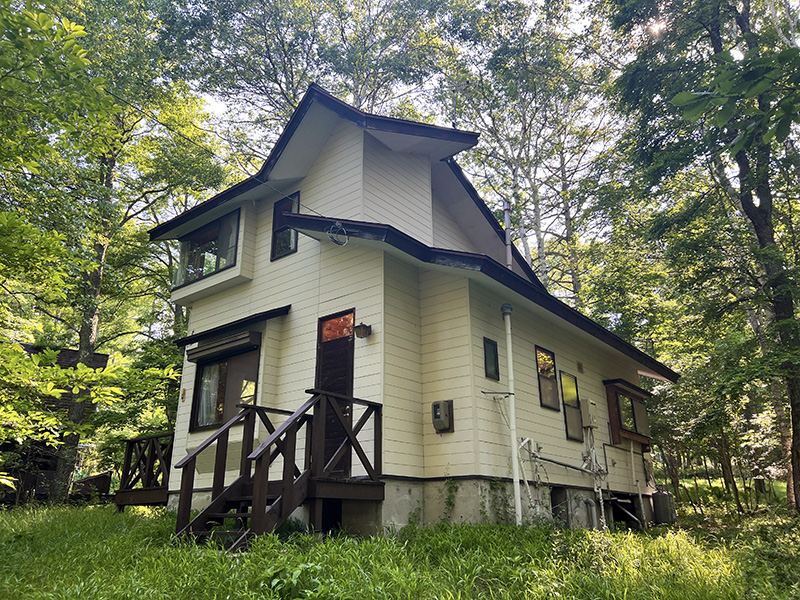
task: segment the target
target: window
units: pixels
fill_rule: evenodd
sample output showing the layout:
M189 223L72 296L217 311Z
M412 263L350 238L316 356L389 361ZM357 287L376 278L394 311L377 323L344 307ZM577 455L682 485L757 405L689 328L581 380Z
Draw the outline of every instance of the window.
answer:
M619 408L620 422L621 428L626 431L650 437L650 432L647 420L646 408L642 400L620 393L617 394Z
M498 381L500 380L499 367L499 363L497 343L496 341L484 337L483 341L484 349L484 357L485 377Z
M577 385L577 378L561 370L560 375L566 432L567 438L571 440L583 441L583 427L580 402Z
M623 439L633 440L648 446L650 441L650 434L645 403L645 398L650 397L650 393L622 379L603 381L606 386L609 414L609 423L612 443L616 445L622 444Z
M195 389L192 425L192 430L218 426L224 423L239 412L238 404L251 404L255 403L259 356L258 349L215 361L199 364Z
M537 346L535 348L541 406L556 410L560 410L560 405L558 395L558 388L556 377L555 357L553 353Z
M271 260L275 260L293 253L297 251L297 231L283 224L282 214L287 213L295 213L299 212L299 192L296 193L276 202L273 209L273 228L272 237Z
M236 264L236 249L238 237L239 210L237 210L181 238L181 256L175 282L175 288L199 280Z

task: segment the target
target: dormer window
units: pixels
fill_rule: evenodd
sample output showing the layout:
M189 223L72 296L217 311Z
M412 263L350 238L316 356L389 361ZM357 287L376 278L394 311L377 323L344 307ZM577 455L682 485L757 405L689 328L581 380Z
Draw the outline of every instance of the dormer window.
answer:
M180 263L175 282L175 288L185 285L214 274L235 264L238 235L239 211L237 210L200 228L181 238L181 250Z

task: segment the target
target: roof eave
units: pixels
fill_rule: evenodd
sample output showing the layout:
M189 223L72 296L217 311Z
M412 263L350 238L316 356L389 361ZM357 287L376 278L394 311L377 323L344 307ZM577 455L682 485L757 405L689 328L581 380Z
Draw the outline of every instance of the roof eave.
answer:
M639 363L650 371L671 382L677 381L680 375L576 310L551 295L531 282L510 270L486 255L452 250L432 248L389 225L337 219L313 215L287 213L283 215L287 225L299 230L322 232L337 222L345 228L349 236L361 239L385 243L423 262L431 264L480 272L509 289L519 294Z

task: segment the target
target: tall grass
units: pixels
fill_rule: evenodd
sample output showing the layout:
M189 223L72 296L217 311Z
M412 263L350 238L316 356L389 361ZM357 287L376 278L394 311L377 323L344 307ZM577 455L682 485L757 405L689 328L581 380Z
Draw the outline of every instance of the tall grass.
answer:
M473 525L408 528L383 537L359 538L340 536L324 538L298 533L283 541L273 534L256 540L247 553L231 554L218 548L173 541L174 517L162 511L140 510L118 515L109 507L30 508L0 511L0 599L78 599L91 600L132 599L194 599L389 598L430 599L480 598L677 599L800 598L800 521L784 518L755 520L737 529L710 532L661 529L642 534Z

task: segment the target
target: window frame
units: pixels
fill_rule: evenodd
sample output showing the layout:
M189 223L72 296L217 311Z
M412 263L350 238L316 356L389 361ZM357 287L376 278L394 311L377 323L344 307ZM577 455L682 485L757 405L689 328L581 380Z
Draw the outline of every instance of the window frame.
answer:
M499 360L499 355L498 346L496 341L484 336L483 339L484 363L484 374L486 378L496 381L500 381ZM493 360L490 365L490 353L486 350L491 349L493 353Z
M534 350L537 375L537 382L540 402L540 406L557 412L561 412L561 402L559 398L559 390L558 379L556 375L558 372L555 357L555 353L535 344ZM551 378L543 375L539 360L539 352L549 354L552 360L553 377ZM552 380L555 390L555 401L551 403L545 403L542 382L543 377L548 380Z
M636 409L635 404L639 404L644 413L646 419L647 417L646 403L645 399L651 397L650 393L622 379L608 380L603 382L606 387L609 415L609 428L613 445L621 445L623 438L641 443L644 447L649 448L651 437L649 433L649 418L647 424L648 435L641 432L645 429L636 423ZM631 410L636 431L625 428L623 424L621 397L628 398L631 402Z
M253 376L254 386L252 396L252 404L257 404L258 384L261 367L261 361L260 334L256 332L244 332L208 344L187 352L187 359L191 362L196 362L196 366L189 427L190 432L218 429L237 412L232 409L236 405L244 403L241 396L234 401L223 397L220 421L198 424L204 370L213 365L227 364L235 359L249 355L254 355L255 369ZM217 396L216 406L221 405ZM194 358L190 353L195 352Z
M171 290L177 290L205 279L236 266L239 258L238 253L238 248L240 236L240 224L241 212L238 208L206 224L179 238L180 246L180 253L179 257L177 278L180 279L181 272L184 272L184 278L188 278L188 256L184 261L184 253L189 253L185 248L184 244L193 242L192 238L197 237L204 231L208 230L216 226L221 230L221 225L223 221L230 218L234 224L234 234L233 255L229 263L219 268L220 254L216 253L216 261L217 265L214 271L200 275L173 286ZM219 232L216 237L217 243L217 247L219 247Z
M580 396L577 377L564 371L559 371L559 381L561 388L561 394L564 411L565 432L568 440L583 442L584 438L581 401ZM574 381L575 389L575 395L576 405L567 404L565 393L564 377L570 378ZM574 414L577 412L579 427L579 436L570 434L569 416Z
M273 214L271 242L270 262L275 261L290 255L296 253L298 249L298 234L296 230L283 223L282 215L287 212L298 213L299 211L300 192L297 191L275 202L273 206ZM287 231L292 234L292 238L289 250L278 253L276 249L278 236ZM291 202L291 210L287 211L283 206Z

